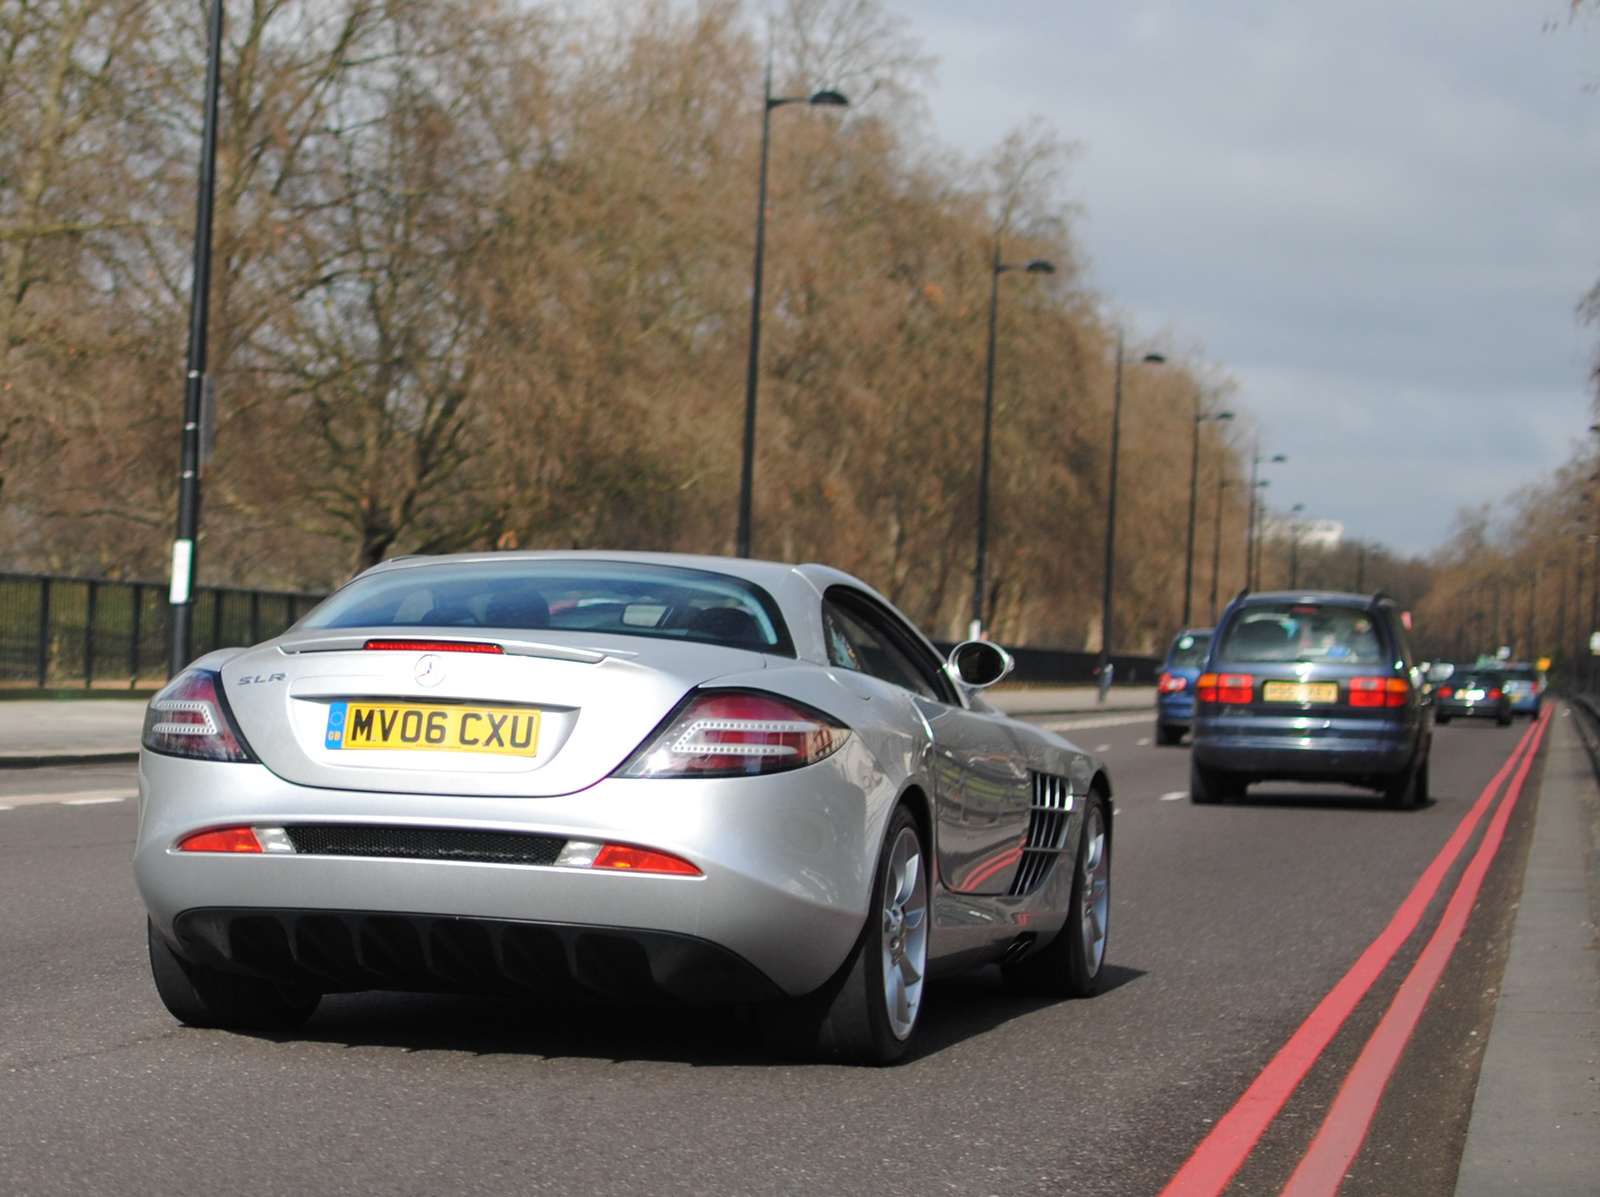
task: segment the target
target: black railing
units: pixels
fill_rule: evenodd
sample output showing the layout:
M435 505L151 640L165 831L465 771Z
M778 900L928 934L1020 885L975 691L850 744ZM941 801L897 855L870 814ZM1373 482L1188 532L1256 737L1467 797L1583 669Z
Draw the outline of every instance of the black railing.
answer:
M170 613L167 584L32 574L0 573L0 688L146 689L167 680ZM194 593L191 656L197 656L217 648L253 644L283 632L325 595L224 587L196 587Z

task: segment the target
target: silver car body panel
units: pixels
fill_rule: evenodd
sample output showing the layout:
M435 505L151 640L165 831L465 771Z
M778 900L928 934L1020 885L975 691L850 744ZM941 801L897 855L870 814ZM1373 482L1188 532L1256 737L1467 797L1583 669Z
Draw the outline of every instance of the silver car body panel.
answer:
M957 684L958 705L921 698L884 680L829 664L821 615L822 593L846 585L894 609L859 580L830 568L674 555L595 552L578 554L492 554L480 558L548 557L669 564L741 578L763 587L779 605L796 650L795 657L640 636L506 629L296 629L254 648L213 653L195 665L219 671L228 704L260 764L216 763L143 752L135 878L156 927L171 938L176 917L192 909L251 908L392 912L644 929L698 937L735 952L791 995L813 991L846 960L867 918L873 872L888 818L903 797L922 807L935 865L930 963L940 971L996 957L1025 934L1047 943L1065 920L1084 796L1097 776L1109 788L1102 762L1051 732L1007 718ZM178 852L184 835L223 825L281 826L301 823L371 824L529 832L643 846L679 855L703 870L698 878L457 861ZM852 731L844 746L826 760L792 771L746 777L627 779L614 772L691 691L703 686L753 689L808 704ZM543 725L537 759L380 751L338 754L322 747L328 701L351 696L525 704L540 709ZM1074 798L1058 865L1033 892L1009 895L1028 830L1035 773L1068 778ZM493 641L505 655L445 654L443 677L419 680L421 652L362 650L367 637ZM389 562L384 571L479 559L460 555Z

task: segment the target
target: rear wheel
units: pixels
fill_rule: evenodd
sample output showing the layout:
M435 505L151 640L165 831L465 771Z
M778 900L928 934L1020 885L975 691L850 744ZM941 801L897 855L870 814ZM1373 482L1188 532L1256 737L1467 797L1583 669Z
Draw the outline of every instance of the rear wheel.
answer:
M796 1000L773 1004L761 1010L761 1028L769 1047L786 1055L831 1058L878 1065L896 1062L907 1051L919 1017L927 963L929 920L929 885L922 834L911 811L902 804L892 815L876 870L868 920L848 960L828 983L816 992Z
M1242 796L1245 790L1245 783L1236 775L1220 770L1202 767L1191 760L1190 781L1190 797L1193 804L1215 804Z
M1174 746L1180 744L1184 734L1184 728L1164 723L1158 721L1156 727L1155 742L1157 746Z
M1497 724L1502 727L1511 725L1513 718L1513 713L1508 709L1499 713L1497 717Z
M1383 788L1384 805L1396 809L1406 809L1420 806L1426 803L1428 797L1429 775L1428 755L1424 755L1421 760L1392 776Z
M1452 716L1443 714L1439 714L1435 716L1435 723L1442 726L1450 723Z
M172 1015L189 1026L246 1031L291 1030L303 1024L315 1011L322 995L314 991L278 985L266 980L224 972L182 959L147 920L148 949L153 979L163 1004Z
M1052 997L1079 998L1092 996L1099 990L1108 935L1111 848L1106 797L1093 792L1086 811L1076 859L1066 924L1048 946L1016 963L1001 968L1008 988L1015 992Z

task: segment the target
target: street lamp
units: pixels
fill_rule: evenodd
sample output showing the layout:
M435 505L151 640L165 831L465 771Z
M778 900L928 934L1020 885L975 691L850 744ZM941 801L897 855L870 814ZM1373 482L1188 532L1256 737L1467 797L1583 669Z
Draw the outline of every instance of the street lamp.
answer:
M1222 521L1225 489L1232 484L1219 472L1214 528L1212 573L1209 600L1211 626L1215 627L1218 611L1218 593L1220 568Z
M751 550L751 538L755 428L759 373L761 321L763 288L764 243L767 202L771 112L776 108L790 104L801 103L815 107L845 107L849 100L838 91L820 90L808 96L774 97L771 90L771 63L769 58L765 79L761 153L751 307L737 538L737 557L749 558Z
M1194 402L1193 427L1187 537L1185 566L1182 626L1186 629L1190 623L1196 523L1200 428L1202 423L1207 421L1220 422L1233 420L1234 413L1227 411L1208 414L1202 411L1200 393L1197 387Z
M1298 589L1298 548L1301 524L1300 515L1305 509L1305 503L1297 503L1292 506L1291 510L1290 533L1291 537L1290 558L1290 569L1289 590Z
M1024 264L1001 262L999 240L997 236L992 261L980 474L973 594L968 639L979 639L982 635L987 566L988 513L990 485L997 326L998 285L1001 274L1014 271L1030 274L1053 274L1057 268L1045 259L1033 259Z
M1253 589L1259 584L1260 563L1258 557L1257 517L1264 503L1258 502L1258 492L1261 488L1257 480L1260 465L1265 461L1269 464L1278 464L1288 461L1286 455L1276 454L1267 459L1259 452L1259 439L1256 452L1252 458L1251 481L1248 499L1246 550L1246 587Z
M1098 665L1099 685L1097 702L1104 704L1112 679L1112 668L1109 660L1112 630L1116 511L1124 353L1122 333L1119 329L1117 339L1107 513L1103 576L1101 643ZM1165 362L1165 356L1149 352L1141 358L1143 362L1157 364Z
M174 540L170 589L170 675L175 677L188 663L193 604L194 550L199 526L202 405L206 381L208 318L224 0L210 0L207 67L200 168L197 191L197 214L194 238L190 322L186 371L176 535Z

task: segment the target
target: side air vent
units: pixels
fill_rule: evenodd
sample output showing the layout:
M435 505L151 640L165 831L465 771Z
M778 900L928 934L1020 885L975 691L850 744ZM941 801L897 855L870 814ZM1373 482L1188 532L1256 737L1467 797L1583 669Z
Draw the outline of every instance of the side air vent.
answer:
M565 843L565 838L538 834L400 826L299 824L284 828L297 854L431 860L547 866L554 864Z
M1017 873L1008 892L1010 896L1021 896L1037 890L1049 876L1058 858L1065 849L1073 802L1070 781L1065 777L1035 772L1032 776L1032 800L1029 827Z

